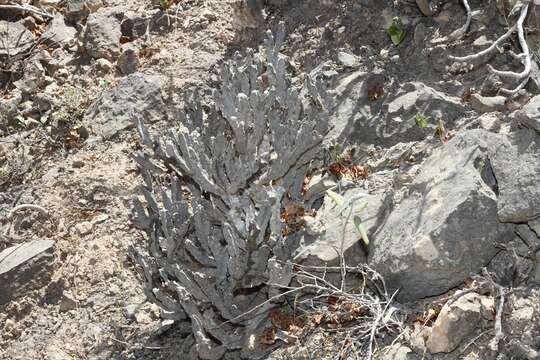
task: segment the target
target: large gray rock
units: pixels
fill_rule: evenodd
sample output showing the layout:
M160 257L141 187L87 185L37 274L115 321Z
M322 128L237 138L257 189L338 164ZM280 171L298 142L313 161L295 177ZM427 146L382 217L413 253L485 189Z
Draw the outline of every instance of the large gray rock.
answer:
M86 111L82 122L95 133L100 136L107 139L112 137L120 131L134 126L135 119L142 119L145 123L149 123L162 119L165 115L165 105L161 91L163 80L161 76L138 73L134 73L124 78L113 88L102 94Z
M537 95L530 100L521 110L517 112L517 116L516 117L519 122L523 125L540 133L540 95Z
M0 60L5 60L9 57L13 57L28 52L34 44L34 40L31 32L25 28L23 24L19 22L11 22L0 20L0 39L3 39L0 42Z
M332 121L334 128L330 134L330 138L342 143L363 144L374 144L385 146L391 146L401 142L419 141L425 138L427 133L433 131L437 124L436 120L442 117L449 128L456 119L462 118L466 111L459 98L453 97L429 87L422 83L414 82L404 84L394 91L384 75L379 73L367 73L359 71L344 75L339 81L335 91L335 107L333 112ZM431 129L421 129L416 125L415 116L419 113L427 117Z
M343 252L347 259L347 264L352 266L366 261L366 250L362 249L361 240L353 220L355 215L361 219L369 238L382 224L390 211L392 203L392 194L373 194L362 197L356 201L351 203L351 208L344 210L341 214L337 213L340 208L329 195L325 196L323 205L318 211L314 219L307 223L307 231L303 238L304 244L298 250L295 260L307 260L312 263L321 264L338 265L340 260L340 253ZM356 188L345 191L342 196L344 200L358 198L363 193L363 189Z
M537 132L526 129L521 129L502 139L500 145L493 151L492 160L493 171L497 180L499 193L498 210L499 220L505 222L526 222L540 216L540 136Z
M39 240L17 245L6 249L0 252L0 305L8 302L12 299L16 298L22 295L27 291L43 286L50 277L50 269L54 256L54 241L50 240Z
M370 263L386 280L390 290L400 289L399 300L410 301L429 296L440 294L458 285L473 272L477 272L497 254L497 245L513 238L512 226L497 222L496 182L489 164L488 152L498 144L498 135L481 130L473 130L459 134L445 146L436 150L426 161L409 188L409 193L395 209L372 241Z
M86 28L83 40L83 46L88 54L94 59L105 58L110 61L114 61L119 56L120 52L121 22L123 16L123 12L114 8L105 10L101 10L90 15L87 21Z
M529 227L536 233L539 238L540 236L540 218L538 218L533 220L528 223Z
M56 14L54 18L50 22L45 32L42 34L41 38L44 43L54 48L59 47L63 47L67 45L74 40L77 33L76 29L70 26L66 25L64 17L60 14Z

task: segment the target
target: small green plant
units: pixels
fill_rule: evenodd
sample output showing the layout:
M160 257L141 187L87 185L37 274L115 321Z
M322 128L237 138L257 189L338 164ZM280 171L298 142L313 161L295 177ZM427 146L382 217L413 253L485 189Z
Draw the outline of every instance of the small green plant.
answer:
M341 144L337 143L336 144L332 146L330 150L331 154L332 161L334 162L338 162L342 159L343 155L343 148Z
M83 89L69 86L64 89L63 95L58 100L55 105L56 110L53 114L53 118L60 123L74 125L78 123L82 120L85 111L91 100L89 94Z
M394 45L399 45L404 39L406 34L405 29L405 27L400 17L394 17L391 25L388 29L387 31L390 38Z
M425 116L420 113L417 113L415 116L415 122L418 127L422 129L423 129L427 128L428 124L427 119Z
M4 184L3 183L8 181L10 177L10 171L6 168L8 167L0 167L0 184Z
M159 2L160 6L163 10L168 9L170 6L170 4L168 0L160 0Z
M365 227L361 218L357 213L363 210L367 207L367 202L362 205L362 207L356 210L353 216L353 223L358 234L361 238L364 244L367 250L369 246L369 239ZM331 190L326 191L327 194L339 208L337 213L341 213L347 208L354 209L354 205L346 201L342 196L335 192Z

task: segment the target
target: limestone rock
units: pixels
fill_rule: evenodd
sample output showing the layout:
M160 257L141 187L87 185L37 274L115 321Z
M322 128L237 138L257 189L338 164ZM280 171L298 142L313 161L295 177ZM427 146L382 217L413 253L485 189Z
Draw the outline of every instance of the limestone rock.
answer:
M497 180L499 193L498 206L498 215L501 222L525 222L537 218L540 214L540 133L526 129L522 129L510 134L493 152L491 160L494 174Z
M338 60L341 65L345 67L353 68L358 66L360 63L358 58L354 55L346 52L340 51L338 54Z
M139 67L139 63L138 52L136 48L132 46L124 46L122 52L117 61L117 66L120 71L123 75L128 75L136 72Z
M115 87L107 91L88 108L84 116L83 123L96 133L96 134L105 138L109 138L115 135L120 131L134 126L137 118L151 123L165 116L164 112L165 104L161 95L162 77L155 75L147 75L139 73L134 73L121 80Z
M114 61L120 53L121 22L122 14L118 13L115 8L95 12L89 16L87 21L85 34L83 40L83 45L86 51L94 59L105 58L110 61Z
M410 348L400 343L397 343L390 346L383 348L380 353L381 355L375 358L381 360L411 360L419 358L414 354Z
M496 96L490 97L482 96L478 94L472 94L470 100L471 107L478 112L483 113L499 111L504 111L506 108L505 102L506 98L502 96Z
M67 45L72 41L73 41L77 33L76 29L70 26L66 25L64 17L62 15L56 14L54 18L50 21L48 26L46 30L41 37L42 41L46 44L54 48L59 47L63 47Z
M529 227L536 233L539 238L540 236L540 216L539 218L529 221Z
M432 330L426 344L430 353L447 353L453 351L463 340L468 338L473 335L475 330L481 323L482 318L486 318L484 314L494 310L493 301L486 297L475 293L470 293L464 295L451 304L445 304L432 327Z
M436 119L444 118L447 126L451 127L454 121L462 117L466 111L460 99L446 94L419 82L413 82L404 84L398 89L387 88L385 76L379 72L367 73L358 71L341 76L335 89L334 111L331 120L334 126L329 137L341 143L362 144L374 144L387 147L402 142L420 141L426 137L426 130L418 127L415 122L415 117L419 112L428 118L429 127L434 129L436 125Z
M540 133L540 95L537 95L530 100L528 104L527 104L518 112L516 117L521 124Z
M18 80L13 83L16 88L20 90L24 94L30 94L37 90L40 87L45 85L45 70L44 68L38 59L33 58L28 61L22 78Z
M54 256L54 241L50 240L39 240L13 246L0 252L0 305L5 303L24 294L25 292L41 286L48 280L50 276L49 272Z
M150 20L148 17L143 16L136 12L127 11L124 16L124 19L121 24L121 29L122 35L127 37L132 40L143 36L147 32L149 26Z
M497 209L496 182L489 163L488 150L497 144L498 136L482 130L473 130L459 134L445 146L433 152L423 165L410 187L408 194L389 216L386 222L372 240L370 263L385 278L390 290L400 289L398 300L410 301L442 293L459 284L473 272L477 272L491 260L498 251L496 245L513 238L512 227L497 222Z
M21 22L11 22L0 20L0 39L3 39L0 43L0 60L5 60L10 57L16 56L27 52L34 46L34 40L31 32L25 28Z
M346 208L340 215L338 212L339 208L329 196L325 196L324 203L315 216L315 222L322 224L321 233L313 235L305 234L304 239L304 246L299 248L295 259L307 259L311 257L318 263L328 263L334 265L339 264L340 252L344 253L348 259L347 263L352 266L366 261L366 251L362 247L362 241L354 225L353 216L358 216L362 221L368 234L368 238L373 235L378 228L384 221L391 207L392 200L391 194L378 194L362 196L362 189L349 189L342 195L345 200L363 196L352 204L352 212Z
M66 2L65 11L65 15L68 20L73 22L77 22L85 19L92 13L96 11L103 6L102 0L70 0Z

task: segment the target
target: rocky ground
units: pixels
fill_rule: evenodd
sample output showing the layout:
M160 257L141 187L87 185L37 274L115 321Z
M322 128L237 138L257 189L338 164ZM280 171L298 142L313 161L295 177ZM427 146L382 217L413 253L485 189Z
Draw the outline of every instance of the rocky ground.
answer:
M367 252L360 246L357 233L345 225L327 196L302 220L306 233L297 252L305 264L341 263L334 246L342 246L348 264L367 263L383 276L390 290L400 289L394 302L403 326L389 330L374 342L376 359L540 359L540 251L540 79L538 71L537 8L530 13L527 28L534 67L526 87L514 96L500 96L499 88L517 85L491 74L483 64L467 70L449 59L449 55L465 55L481 50L505 32L513 19L501 0L495 4L471 0L472 26L464 39L447 39L467 18L460 2L433 1L434 17L424 17L413 2L364 0L248 1L229 0L107 1L103 0L35 1L25 11L18 2L0 1L0 289L0 359L186 359L194 344L189 323L170 321L159 306L146 299L141 269L133 263L130 248L146 246L147 234L133 223L133 198L139 196L143 180L133 156L142 146L134 125L141 119L154 135L179 124L187 90L195 86L205 95L220 83L219 65L262 44L268 30L275 32L283 21L286 35L282 51L288 58L287 69L298 84L309 74L323 79L333 101L329 116L332 127L322 146L328 148L330 171L320 171L307 182L308 194L348 181L341 195L348 199L367 192L368 205L359 209L372 243ZM292 337L270 339L266 345L280 345L268 359L368 359L365 350L354 351L355 341L322 323L295 339L293 329L281 329ZM519 52L518 40L513 36L489 62L496 69L521 71L521 64L504 49ZM398 47L392 43L387 31L399 15L405 35Z

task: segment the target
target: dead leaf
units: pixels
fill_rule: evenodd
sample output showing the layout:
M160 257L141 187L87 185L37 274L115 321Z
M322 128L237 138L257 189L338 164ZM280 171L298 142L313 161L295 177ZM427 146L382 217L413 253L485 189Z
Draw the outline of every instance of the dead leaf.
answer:
M384 92L383 86L380 84L376 84L371 86L368 88L368 99L371 101L375 101L379 99L383 96Z

